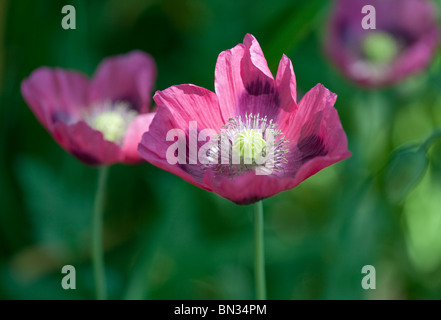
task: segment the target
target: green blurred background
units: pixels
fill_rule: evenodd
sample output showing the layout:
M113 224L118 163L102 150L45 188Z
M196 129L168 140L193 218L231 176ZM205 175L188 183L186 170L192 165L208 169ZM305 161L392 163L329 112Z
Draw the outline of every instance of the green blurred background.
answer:
M140 49L153 54L158 66L157 91L175 84L191 83L214 90L214 68L218 54L242 41L246 33L252 33L260 42L273 74L283 53L293 60L300 97L318 82L339 95L336 106L348 137L352 157L313 176L298 187L264 201L268 295L270 299L441 299L441 142L426 143L427 155L420 147L441 125L441 52L428 70L386 90L368 91L356 87L339 75L326 57L321 44L331 2L322 0L299 1L289 0L274 1L258 0L230 1L221 0L111 1L0 0L0 273L0 299L94 299L94 291L90 252L91 214L98 170L84 165L63 151L39 123L21 97L20 82L35 69L43 65L81 70L91 76L99 62L107 56ZM254 299L252 206L238 206L214 194L201 190L177 177L145 163L134 166L115 165L111 169L106 196L104 236L106 269L110 299ZM76 7L76 30L63 30L61 9L66 3ZM76 290L63 290L61 268L68 263L76 268ZM376 269L376 290L364 290L361 285L363 265L373 265Z

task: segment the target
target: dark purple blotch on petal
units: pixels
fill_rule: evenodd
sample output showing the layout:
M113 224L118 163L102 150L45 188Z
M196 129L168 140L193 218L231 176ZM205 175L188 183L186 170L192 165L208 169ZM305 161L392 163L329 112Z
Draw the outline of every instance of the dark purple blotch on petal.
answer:
M57 123L57 122L61 121L67 124L70 122L71 118L71 117L67 112L60 110L55 110L51 115L51 120L53 124Z
M203 179L206 169L205 167L199 164L198 165L192 164L187 164L189 163L185 164L177 164L182 170L190 175L198 182L203 182Z
M83 162L88 165L94 166L102 164L102 161L99 160L90 154L75 150L71 150L70 152L76 157Z
M115 103L120 102L128 103L129 105L129 109L133 110L139 113L142 113L142 104L140 100L136 97L132 96L123 96L123 97L116 99L115 99L111 102Z
M277 94L276 90L273 84L269 81L257 79L245 84L245 88L250 95L256 96L264 94Z
M316 134L312 134L298 141L297 147L300 152L301 163L304 163L315 157L327 155L327 151L322 138Z
M236 113L242 116L250 114L266 116L270 119L276 119L280 109L281 101L279 93L274 84L269 81L257 79L245 84L245 90L239 98L238 102L237 111Z

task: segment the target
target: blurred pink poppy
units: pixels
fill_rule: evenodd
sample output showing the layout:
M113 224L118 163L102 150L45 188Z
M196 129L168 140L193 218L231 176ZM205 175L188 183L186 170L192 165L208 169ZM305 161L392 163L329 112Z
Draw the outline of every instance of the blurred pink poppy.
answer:
M296 98L296 81L291 62L284 54L281 60L275 81L272 75L257 40L247 33L243 43L221 53L218 58L215 70L215 93L190 84L173 86L155 94L154 99L158 107L157 114L152 123L149 132L145 133L139 146L139 152L144 159L161 168L177 175L195 185L218 194L238 204L250 204L296 186L304 180L324 168L350 156L347 146L347 139L334 106L336 95L319 84L309 91L298 104ZM183 148L186 155L180 154Z
M439 27L437 23L436 8L432 2L424 0L337 0L330 18L324 42L326 51L330 58L347 78L364 87L372 88L391 85L410 75L426 68L431 61L439 44ZM367 4L375 9L375 15L369 10L362 11ZM364 29L368 27L373 27L373 21L368 14L375 18L376 29ZM370 25L363 27L362 23L363 19Z
M22 82L21 89L23 97L40 122L53 136L58 143L67 151L85 163L91 165L108 165L119 162L126 163L134 163L141 160L136 148L143 133L148 130L155 113L149 113L151 106L151 93L154 86L156 75L156 66L152 56L139 51L134 51L127 54L107 58L100 64L94 76L91 80L79 72L55 68L42 67L34 71L30 76Z

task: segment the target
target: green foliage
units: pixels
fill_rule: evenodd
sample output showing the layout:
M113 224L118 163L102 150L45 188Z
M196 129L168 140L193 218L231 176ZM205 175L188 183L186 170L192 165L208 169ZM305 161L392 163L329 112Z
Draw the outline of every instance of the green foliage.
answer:
M396 202L403 200L412 189L420 182L426 171L428 164L428 160L426 156L426 151L422 148L413 146L397 151L392 157L388 165L385 180L386 186L386 190L391 201Z
M73 1L77 11L77 30L63 30L61 9L68 1L1 1L0 34L0 189L2 204L0 216L0 299L93 299L90 241L91 210L97 175L96 170L83 165L66 154L38 122L21 97L19 84L33 70L44 65L80 70L90 76L103 57L139 49L153 54L158 66L156 89L162 90L173 84L192 83L214 90L214 69L218 53L237 45L247 32L257 36L274 75L282 53L292 59L297 78L299 99L319 81L338 95L336 107L348 136L352 157L315 175L296 188L264 201L268 291L269 299L441 299L441 273L440 193L441 147L436 135L425 141L441 124L440 53L427 71L389 89L368 92L355 87L337 73L322 50L322 37L330 1L260 0L230 1L219 0ZM254 299L253 264L252 208L233 204L148 164L112 167L106 194L104 230L105 254L110 297L117 299ZM68 291L61 289L61 266L72 263L77 269L77 289ZM376 266L377 290L363 291L361 268L368 264Z

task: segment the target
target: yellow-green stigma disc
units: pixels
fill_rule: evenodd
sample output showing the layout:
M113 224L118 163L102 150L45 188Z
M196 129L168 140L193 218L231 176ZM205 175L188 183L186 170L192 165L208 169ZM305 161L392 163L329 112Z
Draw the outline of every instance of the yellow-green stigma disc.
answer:
M93 128L100 131L103 135L105 139L114 142L120 142L123 138L125 134L126 129L126 125L124 120L122 116L118 112L110 111L106 111L98 115L97 115L92 124Z
M373 63L384 64L388 63L392 61L397 57L399 49L398 44L395 38L390 34L386 32L378 31L372 31L364 38L362 46L363 51L367 59Z
M262 155L263 150L266 146L266 142L263 138L262 133L254 130L255 129L248 129L250 130L245 130L236 136L233 143L233 152L237 155L242 159L248 159L254 161L256 157Z

